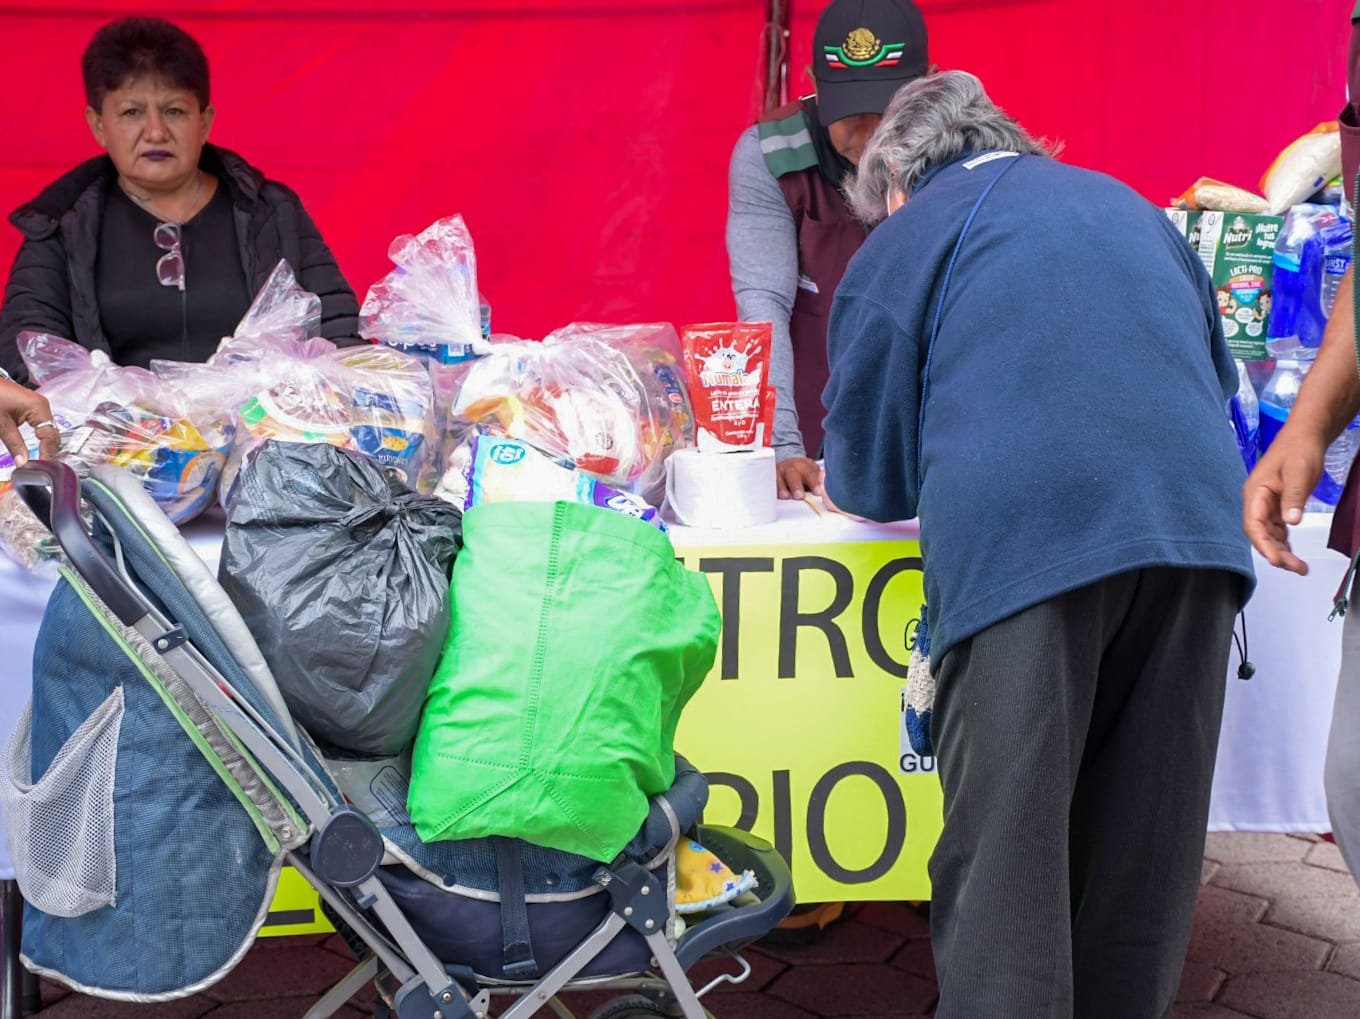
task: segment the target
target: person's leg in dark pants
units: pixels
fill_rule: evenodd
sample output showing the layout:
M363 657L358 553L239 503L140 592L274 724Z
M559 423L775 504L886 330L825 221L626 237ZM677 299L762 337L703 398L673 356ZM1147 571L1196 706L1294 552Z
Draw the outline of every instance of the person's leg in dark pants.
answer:
M1071 831L1075 1015L1138 1019L1163 1015L1173 1003L1192 926L1201 873L1212 776L1217 751L1232 630L1241 590L1240 577L1216 571L1161 568L1141 571L1137 593L1122 626L1112 636L1103 659L1086 749L1072 806Z
M931 930L942 995L936 1017L1158 1016L1163 970L1179 968L1186 940L1174 929L1160 943L1172 964L1148 964L1153 989L1143 988L1111 1011L1088 1011L1089 974L1119 952L1074 950L1073 928L1106 944L1106 905L1124 902L1129 881L1137 882L1142 908L1156 915L1184 913L1185 889L1158 886L1163 858L1192 856L1197 879L1207 801L1196 825L1159 856L1139 857L1138 843L1120 852L1121 826L1100 834L1093 852L1088 807L1082 817L1082 840L1068 839L1074 800L1089 801L1083 766L1095 766L1095 794L1107 783L1133 788L1131 810L1141 817L1182 779L1198 790L1202 779L1182 773L1176 736L1166 734L1178 721L1144 716L1140 698L1132 698L1127 687L1143 683L1142 661L1166 658L1178 663L1165 684L1204 687L1205 671L1181 666L1189 631L1217 660L1218 705L1189 709L1201 738L1216 740L1231 621L1241 581L1227 574L1204 573L1203 602L1177 602L1149 570L1121 575L1035 606L960 643L940 662L934 732L945 799L945 827L929 868L935 889ZM1151 618L1166 624L1149 646L1128 650ZM1111 696L1102 696L1102 669L1130 653L1130 662L1111 672ZM1121 753L1106 754L1090 736L1094 723L1101 741L1115 739ZM1113 886L1092 896L1090 884L1109 879ZM1070 891L1073 870L1082 875L1075 899ZM1126 725L1137 751L1124 750ZM1135 683L1124 675L1135 666L1140 678ZM1188 814L1176 807L1169 818Z

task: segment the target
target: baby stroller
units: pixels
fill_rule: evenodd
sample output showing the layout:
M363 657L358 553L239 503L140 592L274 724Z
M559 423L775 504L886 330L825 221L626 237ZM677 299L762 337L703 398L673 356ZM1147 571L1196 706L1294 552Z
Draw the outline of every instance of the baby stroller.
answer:
M672 789L655 798L634 841L608 865L502 837L425 844L389 816L382 828L347 800L308 735L294 724L254 640L215 579L131 474L100 467L83 483L64 465L33 461L12 477L62 547L62 580L50 600L35 654L33 702L11 742L1 783L12 855L26 899L22 950L27 967L87 993L142 1003L197 993L225 975L245 954L264 920L284 861L296 868L317 890L326 912L358 958L358 965L306 1014L321 1019L375 978L398 1019L484 1019L494 993L512 999L501 1016L522 1019L545 1007L570 1019L558 992L586 988L631 991L596 1010L595 1017L707 1016L699 998L716 983L743 980L749 971L738 950L779 923L794 903L787 865L766 843L737 830L697 824L707 791L701 775L681 763ZM690 831L734 870L754 872L757 892L710 911L677 935L674 908L674 847ZM696 991L685 974L700 958L729 956L739 969Z

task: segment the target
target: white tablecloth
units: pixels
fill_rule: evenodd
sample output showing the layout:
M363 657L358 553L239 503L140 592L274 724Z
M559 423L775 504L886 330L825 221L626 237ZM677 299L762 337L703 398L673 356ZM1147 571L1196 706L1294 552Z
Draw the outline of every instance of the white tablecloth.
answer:
M1210 828L1264 831L1327 831L1328 826L1322 782L1322 768L1340 651L1340 623L1327 623L1331 597L1346 567L1343 558L1324 549L1330 518L1319 517L1294 530L1294 547L1313 567L1308 578L1285 574L1258 560L1259 586L1247 613L1250 656L1258 671L1249 683L1236 679L1237 655L1232 656L1223 732L1211 807ZM0 555L0 727L0 741L8 736L29 695L33 644L56 572L29 573ZM795 544L875 540L912 540L918 535L914 523L882 525L855 522L838 516L817 517L804 504L781 503L779 520L771 525L731 531L673 528L676 546ZM191 544L215 571L220 546L221 516L211 515L185 527ZM7 852L0 843L0 878L13 876ZM1175 747L1148 750L1175 763Z
M1257 666L1254 678L1244 681L1237 678L1238 655L1235 649L1230 659L1224 719L1210 810L1210 830L1329 832L1323 782L1323 766L1340 658L1342 621L1328 622L1332 599L1348 565L1344 557L1325 548L1331 515L1310 515L1291 534L1291 547L1311 568L1305 578L1276 569L1257 556L1258 589L1245 611L1249 658ZM1149 750L1175 761L1175 746Z

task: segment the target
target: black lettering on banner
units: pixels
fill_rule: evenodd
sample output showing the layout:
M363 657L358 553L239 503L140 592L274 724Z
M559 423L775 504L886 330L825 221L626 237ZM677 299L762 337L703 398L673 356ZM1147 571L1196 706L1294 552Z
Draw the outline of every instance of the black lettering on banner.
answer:
M774 572L774 558L754 558L724 557L699 560L699 571L706 573L718 573L723 577L720 608L722 621L722 632L720 640L720 679L725 680L738 678L740 619L740 595L741 577L742 573Z
M901 755L899 763L902 773L930 773L936 770L935 757L923 757L911 752Z
M776 770L772 774L774 816L773 817L774 835L773 846L786 862L792 862L793 843L792 826L792 813L790 789L790 772L786 770Z
M834 880L847 884L867 883L884 876L898 859L905 843L906 831L906 810L897 781L882 767L876 763L859 761L842 763L828 771L815 785L808 804L807 829L809 850L814 861L821 871ZM882 852L869 866L856 870L842 866L831 854L826 837L826 810L831 793L841 780L855 775L871 779L882 795L887 815L887 828Z
M799 628L810 627L820 630L826 638L832 658L834 673L838 678L852 677L852 673L845 635L834 621L849 605L853 592L853 580L849 569L838 561L821 556L787 557L783 562L780 603L778 672L779 678L792 678L795 674L797 636ZM835 583L835 591L830 605L818 612L801 612L798 605L801 574L806 570L820 570L830 575Z
M866 587L862 609L862 630L865 649L872 662L886 673L904 679L908 674L908 661L896 661L888 652L880 637L879 617L883 595L888 583L900 573L923 569L923 560L919 557L905 557L889 561L875 573Z
M756 823L759 811L759 796L755 787L749 780L742 776L725 772L706 772L705 776L710 786L717 785L725 786L731 789L737 794L741 813L731 827L750 832Z
M316 919L316 911L312 909L298 909L294 910L271 910L267 912L265 920L262 926L288 926L314 923Z

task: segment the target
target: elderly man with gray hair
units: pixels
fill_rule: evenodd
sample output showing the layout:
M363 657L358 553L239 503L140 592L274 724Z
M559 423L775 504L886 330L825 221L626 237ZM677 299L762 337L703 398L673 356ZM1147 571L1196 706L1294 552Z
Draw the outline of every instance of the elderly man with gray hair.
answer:
M1194 912L1234 618L1255 584L1251 556L1238 521L1243 468L1224 409L1238 382L1206 271L1161 211L1110 177L1057 163L964 72L946 72L899 89L861 160L849 194L858 215L876 227L850 264L834 300L828 339L826 486L839 507L877 520L920 517L935 700L930 728L944 792L944 827L931 861L933 943L940 988L939 1016L1154 1018L1167 1014L1174 999Z

